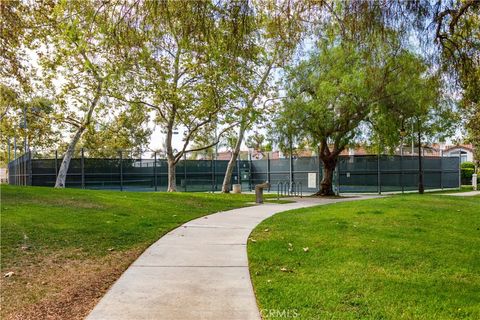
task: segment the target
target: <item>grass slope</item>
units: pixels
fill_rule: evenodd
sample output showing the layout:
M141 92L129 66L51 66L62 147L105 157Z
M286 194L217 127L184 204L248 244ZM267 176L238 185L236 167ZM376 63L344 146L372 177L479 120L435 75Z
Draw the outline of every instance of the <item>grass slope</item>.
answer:
M251 273L258 302L265 319L283 319L287 315L294 316L298 319L480 319L480 197L456 197L440 195L407 195L308 208L278 214L266 220L254 230L251 236L254 240L248 246Z
M215 212L241 207L254 200L254 195L190 193L142 193L67 189L61 190L49 188L2 186L1 191L1 267L2 275L13 270L14 276L1 279L1 318L36 319L46 318L71 319L80 319L90 310L111 284L145 248L170 230L192 219Z

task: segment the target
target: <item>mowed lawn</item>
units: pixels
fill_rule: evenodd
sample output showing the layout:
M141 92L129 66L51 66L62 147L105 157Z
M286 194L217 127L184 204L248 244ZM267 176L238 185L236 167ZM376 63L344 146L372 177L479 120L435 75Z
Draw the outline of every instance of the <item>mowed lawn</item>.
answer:
M260 308L265 319L283 319L287 317L301 319L480 319L480 197L457 197L441 195L407 195L322 206L280 213L266 220L253 231L248 247L251 275Z
M143 250L167 232L189 220L211 213L246 206L255 199L253 195L192 193L144 193L43 188L35 187L17 187L1 185L1 319L82 319L109 287ZM14 272L13 276L4 278L6 272Z

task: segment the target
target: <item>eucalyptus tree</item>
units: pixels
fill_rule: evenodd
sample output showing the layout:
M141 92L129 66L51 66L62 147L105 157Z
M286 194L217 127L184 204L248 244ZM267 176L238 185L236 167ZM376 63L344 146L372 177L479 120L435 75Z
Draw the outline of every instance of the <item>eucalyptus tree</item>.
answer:
M236 70L231 67L231 62L236 60L238 56L248 56L252 49L252 44L247 36L251 31L252 18L254 14L247 1L176 1L156 2L144 1L135 8L140 19L133 29L136 34L135 40L129 53L129 59L135 67L131 72L131 81L125 83L125 101L144 106L145 110L155 112L155 120L158 125L162 126L166 135L166 153L168 165L168 192L176 191L176 166L186 153L206 149L218 143L219 138L232 124L226 125L218 134L215 140L200 146L192 146L192 142L204 133L206 128L211 128L213 123L221 127L224 123L228 102L234 97L228 87L228 80L235 76ZM177 151L173 146L173 135L175 130L183 130L182 145Z

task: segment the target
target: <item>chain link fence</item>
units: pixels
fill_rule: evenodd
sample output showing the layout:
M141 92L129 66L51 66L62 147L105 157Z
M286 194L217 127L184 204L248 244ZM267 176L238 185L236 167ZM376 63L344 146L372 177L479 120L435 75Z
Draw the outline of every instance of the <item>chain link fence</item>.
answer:
M80 149L71 161L66 180L66 187L93 189L102 189L128 191L167 191L168 172L167 161L159 158L157 153L153 152L139 156L129 152L117 152L116 157L94 157ZM334 174L334 190L339 193L382 192L417 190L418 185L419 167L419 156L408 156L367 155L363 156L341 156ZM234 169L232 179L233 184L240 183L243 190L252 190L256 184L270 181L271 190L276 192L281 187L289 186L305 193L317 192L322 176L322 165L317 157L309 157L272 159L267 158L260 160L238 160ZM29 152L10 162L8 166L9 172L9 184L53 187L62 161L57 153L35 154ZM177 191L220 191L229 160L193 160L181 159L176 166ZM460 188L460 159L456 157L422 157L425 189Z

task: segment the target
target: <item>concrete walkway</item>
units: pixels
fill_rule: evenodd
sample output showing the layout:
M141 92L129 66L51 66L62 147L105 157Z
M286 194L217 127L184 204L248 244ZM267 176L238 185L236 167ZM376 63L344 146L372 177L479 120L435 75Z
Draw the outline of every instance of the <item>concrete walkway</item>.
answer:
M461 192L457 193L445 194L443 195L454 196L475 196L480 195L480 191L469 191L467 192Z
M246 246L251 231L263 220L278 212L317 205L371 198L376 196L364 196L339 199L304 198L290 204L267 204L221 212L193 220L168 233L146 250L125 272L100 301L87 318L91 320L106 319L118 320L157 319L199 320L204 319L225 320L229 319L250 320L261 319L250 279Z

